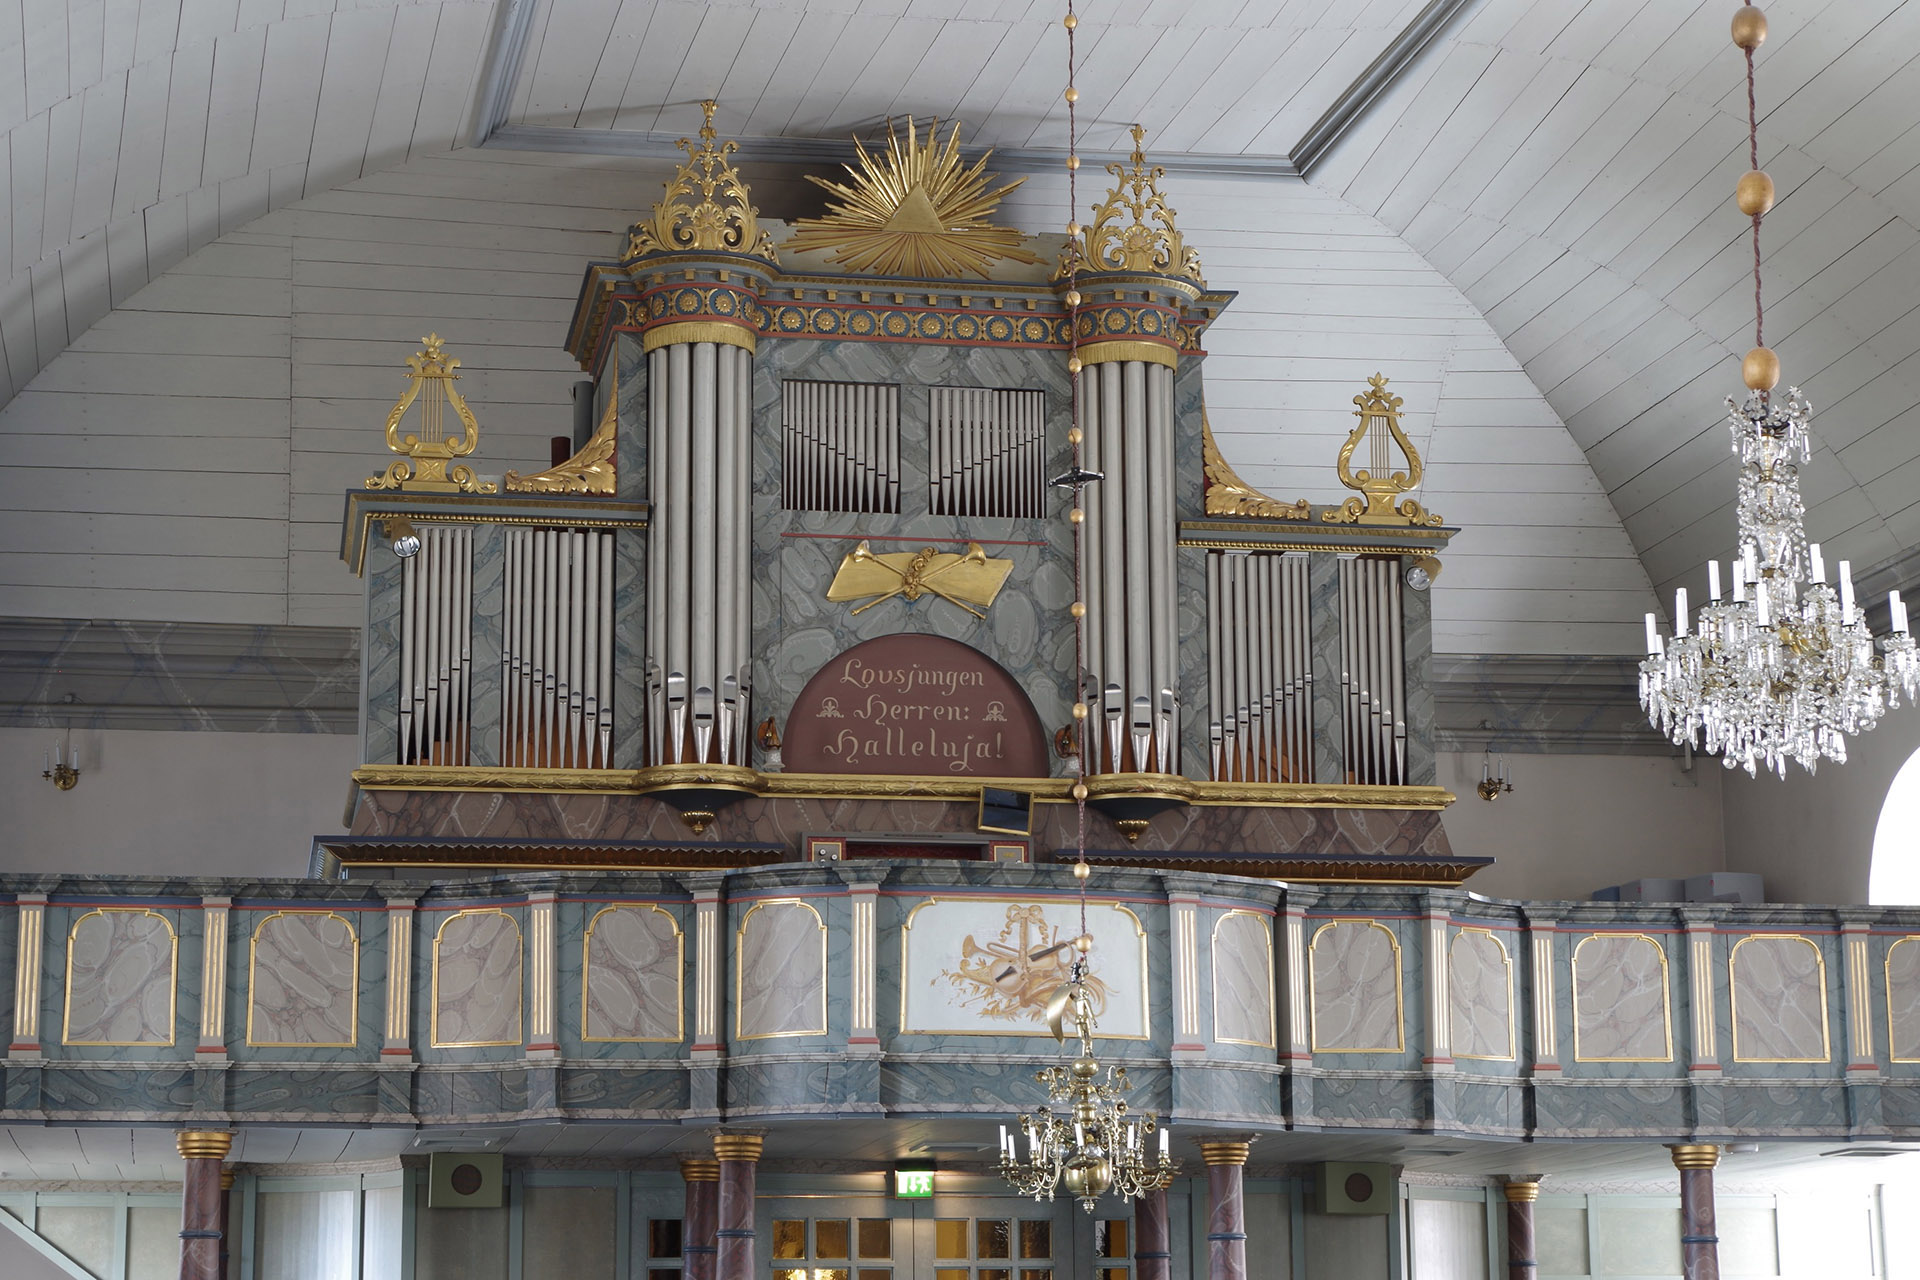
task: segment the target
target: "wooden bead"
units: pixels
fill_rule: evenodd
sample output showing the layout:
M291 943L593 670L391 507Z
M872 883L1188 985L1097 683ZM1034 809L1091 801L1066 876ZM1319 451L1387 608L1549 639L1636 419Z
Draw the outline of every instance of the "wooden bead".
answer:
M1778 384L1781 374L1780 361L1773 350L1763 347L1755 347L1747 353L1743 361L1743 378L1746 386L1755 391L1770 391Z
M1747 50L1757 49L1765 40L1768 30L1766 17L1757 6L1747 5L1736 11L1731 24L1732 41L1737 47Z
M1736 202L1742 213L1750 217L1764 215L1771 210L1775 201L1775 188L1770 176L1763 171L1753 169L1742 176L1737 184Z

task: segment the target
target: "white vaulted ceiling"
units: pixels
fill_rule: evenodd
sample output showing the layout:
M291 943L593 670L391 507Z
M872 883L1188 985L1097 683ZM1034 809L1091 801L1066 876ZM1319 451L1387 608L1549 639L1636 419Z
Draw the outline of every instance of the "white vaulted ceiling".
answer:
M1729 199L1743 161L1744 85L1726 30L1732 0L1080 0L1080 115L1089 151L1114 152L1139 120L1177 206L1185 182L1216 286L1247 286L1246 314L1296 306L1271 340L1246 330L1223 346L1246 403L1224 393L1213 417L1235 464L1292 494L1300 457L1285 437L1336 435L1350 388L1292 386L1294 358L1341 329L1361 331L1400 304L1381 291L1430 287L1371 245L1374 221L1402 237L1483 314L1546 404L1512 393L1495 361L1380 322L1383 343L1434 347L1407 360L1493 415L1453 438L1472 448L1433 460L1493 504L1510 494L1520 522L1594 529L1618 519L1632 542L1564 572L1592 573L1594 628L1633 617L1646 580L1626 571L1636 551L1653 583L1668 587L1732 544L1732 477L1720 407L1751 334L1744 228ZM378 178L473 143L660 158L699 122L699 99L719 98L722 133L744 139L748 172L786 148L810 162L826 143L904 115L964 120L966 141L994 145L1033 177L1016 205L1031 230L1066 206L1055 154L1064 142L1062 0L511 0L340 6L318 0L0 0L0 206L11 218L0 240L0 404L110 310L196 249L270 211L359 182L368 217L423 216L419 196L378 196ZM1920 548L1920 243L1920 8L1893 0L1775 0L1761 62L1762 157L1782 195L1766 226L1769 340L1816 403L1819 452L1807 480L1812 533L1862 568ZM1301 215L1295 168L1354 215ZM1586 458L1537 454L1555 413ZM1205 206L1247 200L1229 219ZM1204 185L1232 178L1247 196Z

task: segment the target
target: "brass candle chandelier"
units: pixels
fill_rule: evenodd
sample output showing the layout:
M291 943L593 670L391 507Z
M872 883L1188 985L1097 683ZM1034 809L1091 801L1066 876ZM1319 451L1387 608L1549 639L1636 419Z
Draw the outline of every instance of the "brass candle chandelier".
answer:
M1775 199L1774 183L1758 164L1753 52L1768 34L1765 16L1751 5L1740 7L1732 22L1732 40L1746 55L1750 169L1738 182L1735 202L1752 223L1756 346L1743 358L1744 400L1727 399L1732 446L1741 463L1737 499L1739 549L1730 572L1731 600L1722 600L1720 563L1708 565L1708 603L1690 620L1685 587L1676 591L1672 637L1662 638L1654 613L1647 614L1647 656L1640 666L1639 699L1653 722L1677 746L1699 746L1755 776L1761 765L1783 778L1790 759L1812 772L1822 758L1845 763L1847 736L1870 730L1904 690L1910 701L1920 694L1920 665L1899 592L1889 592L1891 634L1877 643L1855 603L1850 562L1837 562L1837 586L1829 584L1820 547L1807 540L1799 469L1810 459L1810 404L1796 386L1775 397L1781 362L1764 344L1759 226Z
M1130 1199L1169 1187L1177 1170L1169 1151L1169 1135L1153 1113L1132 1114L1123 1095L1132 1089L1124 1066L1101 1066L1094 1056L1095 1014L1085 982L1093 940L1087 926L1087 883L1091 869L1086 857L1087 787L1082 777L1070 789L1077 808L1077 856L1072 868L1079 885L1079 934L1068 945L1074 952L1068 979L1051 995L1045 1017L1056 1039L1064 1043L1069 1025L1078 1041L1078 1054L1070 1064L1052 1066L1035 1073L1049 1099L1013 1122L1018 1135L1000 1127L1000 1172L1021 1195L1051 1200L1062 1185L1090 1214L1108 1190ZM1077 88L1074 83L1076 14L1070 0L1064 20L1068 45L1067 103L1069 128L1068 170L1069 220L1066 226L1066 308L1073 418L1068 434L1073 466L1052 484L1071 490L1075 583L1083 582L1084 487L1102 478L1081 466L1080 377L1076 315L1082 299L1076 284L1084 246L1077 217ZM1071 607L1076 639L1076 682L1081 688L1085 665L1085 604L1077 600ZM1088 760L1088 705L1081 695L1072 708L1082 761ZM1057 950L1049 948L1031 958L1041 959Z

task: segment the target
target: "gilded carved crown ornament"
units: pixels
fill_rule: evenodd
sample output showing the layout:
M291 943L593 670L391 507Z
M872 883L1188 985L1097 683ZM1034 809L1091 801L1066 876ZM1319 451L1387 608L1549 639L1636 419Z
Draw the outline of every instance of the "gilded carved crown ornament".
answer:
M666 187L663 200L653 206L652 217L631 226L625 260L651 254L712 251L745 254L776 262L777 256L770 233L759 228L757 208L751 203L749 191L730 159L739 145L731 139L717 145L713 123L716 101L703 101L704 120L698 148L687 137L677 141L689 157Z
M509 492L605 495L614 494L616 487L616 457L619 403L618 368L612 373L607 405L596 430L586 443L567 460L545 471L522 477L515 469L504 472L502 487Z
M479 481L471 468L463 464L448 465L455 458L470 455L478 445L479 429L473 413L453 385L460 360L447 354L436 333L422 338L423 348L407 358L409 386L390 411L384 427L388 449L405 457L391 463L383 474L369 477L365 487L376 490L391 489L419 492L493 493L497 489L493 483ZM401 436L399 425L416 400L421 401L420 430ZM447 436L446 411L450 406L460 427L459 435Z
M1400 426L1401 397L1386 392L1387 378L1379 373L1369 378L1369 390L1353 398L1359 423L1340 449L1336 470L1342 484L1363 494L1365 498L1349 498L1339 507L1323 511L1321 518L1325 523L1396 524L1436 527L1443 523L1442 516L1428 513L1414 497L1400 497L1419 486L1424 470L1420 457ZM1367 442L1366 466L1356 471L1350 464L1363 440ZM1406 470L1392 470L1391 450L1397 448L1407 463Z
M1289 503L1262 493L1241 479L1220 453L1203 408L1202 419L1203 472L1205 491L1205 513L1212 516L1232 516L1303 521L1311 519L1311 505L1305 498Z
M808 175L808 179L835 197L824 217L798 220L796 232L782 246L788 251L829 250L834 261L853 270L891 276L953 278L969 272L987 279L991 265L1001 259L1033 264L1040 259L1022 247L1025 237L1019 230L994 225L988 220L1003 198L1023 182L1023 178L992 189L993 175L985 172L991 150L969 167L964 167L955 123L943 145L938 138L939 120L932 121L923 143L910 116L903 140L889 121L886 151L872 154L855 138L859 165L845 165L851 184Z
M1095 218L1078 239L1070 239L1055 274L1055 280L1068 275L1069 259L1078 254L1078 269L1096 272L1138 272L1187 277L1204 288L1201 263L1196 249L1186 245L1176 225L1177 210L1167 204L1157 184L1165 175L1164 166L1147 166L1143 151L1144 129L1137 124L1130 130L1135 144L1128 164L1110 163L1105 168L1117 181L1104 201L1094 207Z

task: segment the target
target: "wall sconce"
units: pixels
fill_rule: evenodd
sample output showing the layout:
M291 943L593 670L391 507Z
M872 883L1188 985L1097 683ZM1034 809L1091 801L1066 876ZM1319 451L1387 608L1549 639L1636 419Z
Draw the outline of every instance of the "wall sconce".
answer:
M389 515L380 520L384 535L391 540L391 548L398 558L407 559L417 555L421 549L422 541L411 521L403 516Z
M1483 767L1482 778L1475 788L1483 800L1493 802L1503 793L1511 793L1514 789L1510 779L1505 754L1496 761L1489 746L1483 754Z
M80 775L77 748L72 746L70 729L63 744L57 744L54 750L46 755L42 777L53 782L57 789L64 791L70 790L75 786Z

